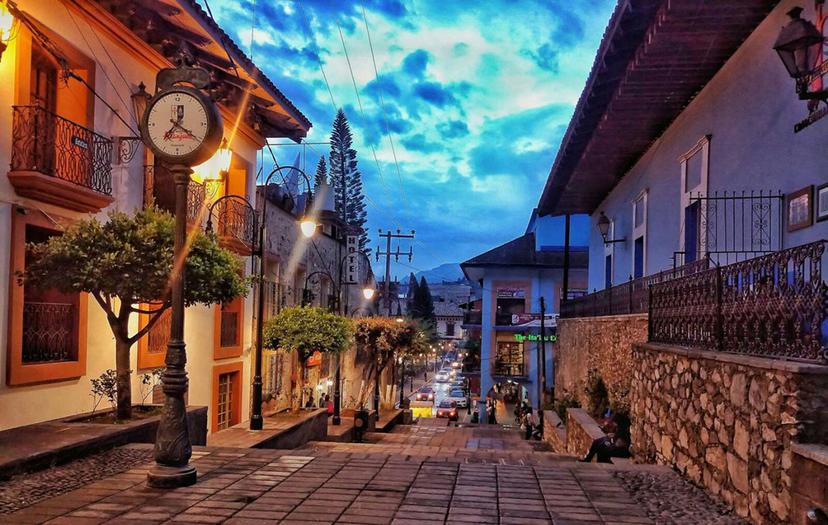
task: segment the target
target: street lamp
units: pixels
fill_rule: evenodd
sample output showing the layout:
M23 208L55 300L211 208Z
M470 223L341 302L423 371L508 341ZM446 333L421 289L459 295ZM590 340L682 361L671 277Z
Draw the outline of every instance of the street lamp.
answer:
M12 32L15 25L15 18L10 7L6 1L0 0L0 59L2 59L2 55L12 37Z
M614 243L625 242L625 238L617 239L608 239L609 231L611 223L602 210L597 225L600 233L602 237L604 244L610 244Z
M364 287L362 291L363 295L363 297L367 300L368 300L372 299L375 293L375 292L374 288L370 287Z
M296 167L283 166L274 168L268 175L264 182L264 196L262 200L261 219L261 225L258 232L259 236L258 245L260 253L260 259L258 281L258 296L256 334L255 363L252 398L252 407L250 425L250 430L261 430L263 426L262 405L263 400L262 367L263 341L263 327L265 283L264 274L265 269L264 258L265 234L267 217L266 213L268 200L268 187L272 177L278 173L285 180L281 172L286 169L298 171L306 182L308 197L305 208L305 213L302 223L311 221L308 211L311 207L312 197L310 179L304 171Z
M789 23L782 28L773 47L778 54L789 74L796 82L796 90L800 99L805 100L815 99L820 100L828 100L828 90L822 90L811 92L807 89L810 83L819 73L815 68L817 61L821 54L822 46L825 39L818 29L811 22L800 17L803 10L801 7L794 7L786 13L791 19Z

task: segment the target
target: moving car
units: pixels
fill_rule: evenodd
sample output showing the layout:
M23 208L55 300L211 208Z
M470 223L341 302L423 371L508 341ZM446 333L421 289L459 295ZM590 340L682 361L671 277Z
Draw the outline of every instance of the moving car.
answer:
M456 406L460 408L467 408L467 399L464 392L458 389L453 389L445 399L445 400L450 401L456 403Z
M421 387L417 392L415 398L416 401L434 401L434 390L429 387Z
M449 382L450 378L450 373L449 375L448 371L441 370L436 374L435 379L436 382L441 383Z
M447 399L441 401L438 407L436 417L439 418L447 418L451 421L458 421L458 417L457 406L455 402Z
M456 370L458 370L462 368L462 363L458 361L455 361L451 363L451 367Z

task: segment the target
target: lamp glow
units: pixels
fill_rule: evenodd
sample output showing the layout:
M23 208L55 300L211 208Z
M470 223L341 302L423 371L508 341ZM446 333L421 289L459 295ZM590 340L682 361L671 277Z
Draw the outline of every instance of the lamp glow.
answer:
M301 220L300 226L302 233L306 238L311 238L314 234L317 228L317 223L311 218L306 216Z
M368 287L364 288L363 288L362 292L365 299L368 300L372 299L375 293L375 289Z
M199 184L209 181L221 180L224 175L229 171L232 159L232 151L228 146L226 139L223 139L221 145L209 159L203 163L192 168L193 172L192 177L193 181Z
M0 0L0 58L2 58L3 50L4 52L10 40L15 20L6 3L4 0Z

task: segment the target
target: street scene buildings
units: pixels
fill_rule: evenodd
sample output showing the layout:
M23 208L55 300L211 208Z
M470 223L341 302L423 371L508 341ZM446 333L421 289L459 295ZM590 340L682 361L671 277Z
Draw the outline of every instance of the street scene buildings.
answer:
M828 11L823 1L602 0L589 7L528 2L431 5L427 0L380 3L245 2L225 0L0 0L0 259L0 392L0 524L205 523L828 524L828 179L824 144L828 97Z

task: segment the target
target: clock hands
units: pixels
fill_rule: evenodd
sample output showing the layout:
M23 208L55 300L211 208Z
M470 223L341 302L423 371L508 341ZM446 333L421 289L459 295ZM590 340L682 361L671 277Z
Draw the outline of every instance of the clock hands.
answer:
M169 140L172 138L174 130L177 128L184 132L191 138L196 139L192 131L182 126L181 123L182 118L177 119L179 120L169 119L173 126L164 134L164 140Z

